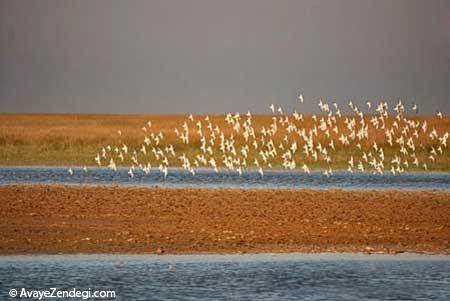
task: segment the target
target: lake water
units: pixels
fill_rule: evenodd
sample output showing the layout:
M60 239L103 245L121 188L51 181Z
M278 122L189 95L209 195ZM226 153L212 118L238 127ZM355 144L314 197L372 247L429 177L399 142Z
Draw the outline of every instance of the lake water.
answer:
M23 287L28 289L41 290L53 287L63 290L69 290L75 287L79 290L115 290L117 300L450 300L450 256L436 256L407 254L393 255L328 254L260 254L256 255L163 255L106 255L0 256L0 300L9 300L8 293L11 288L19 291Z
M127 185L177 187L209 187L215 188L219 187L244 188L302 188L325 189L331 188L352 189L386 189L390 188L401 189L427 189L450 190L450 173L435 172L431 173L406 173L399 175L386 174L382 176L369 173L359 173L335 172L333 176L327 177L318 172L313 172L308 175L300 171L266 171L262 178L256 171L246 172L241 176L234 172L224 171L217 173L209 169L200 169L195 176L182 169L170 169L166 179L158 170L152 170L148 175L136 170L132 179L128 174L128 169L120 168L116 171L109 170L105 168L89 168L86 173L82 168L73 168L73 175L68 174L68 167L0 167L0 184L52 183L56 182L64 184L120 184Z
M11 289L46 290L53 288L70 291L75 287L78 291L115 290L117 300L450 300L450 256L415 255L411 254L391 255L333 254L251 254L245 255L163 255L80 255L0 256L0 300L15 300L7 295ZM329 179L317 171L308 176L301 172L269 171L262 177L256 172L246 172L241 176L231 172L221 172L217 174L211 170L199 170L195 177L180 169L170 170L166 179L155 169L148 175L136 171L134 178L130 178L126 169L120 169L115 172L102 168L90 168L86 173L80 168L73 168L74 174L69 176L66 167L0 167L0 184L57 183L76 185L81 184L115 184L146 186L189 187L290 188L305 188L324 189L331 188L354 189L429 189L450 190L450 173L406 173L399 176L338 172Z

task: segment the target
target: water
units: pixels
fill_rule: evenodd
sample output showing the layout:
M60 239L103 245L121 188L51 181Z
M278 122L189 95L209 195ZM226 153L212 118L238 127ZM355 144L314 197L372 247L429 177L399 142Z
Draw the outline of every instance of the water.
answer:
M393 256L386 255L334 254L261 254L257 255L185 255L181 256L127 255L80 255L0 256L0 300L9 300L8 293L11 289L47 290L53 287L63 290L70 290L75 287L79 290L114 290L118 300L321 300L450 300L450 256L438 256L405 254ZM137 171L134 178L130 178L125 168L115 172L102 168L92 168L86 173L80 168L74 168L74 174L70 177L66 167L0 167L0 184L52 183L57 182L65 184L116 184L147 186L186 187L294 188L326 189L333 187L345 189L431 189L450 190L450 173L408 173L397 176L387 175L383 176L368 174L339 172L329 179L317 171L308 176L301 172L286 172L274 171L266 172L263 178L256 172L244 173L242 177L232 172L215 173L211 170L199 170L195 177L180 169L170 170L167 179L154 169L149 176Z
M23 288L39 290L52 288L69 289L74 287L80 290L115 290L117 300L303 300L450 300L450 257L405 254L401 255L320 254L261 254L257 255L185 255L175 256L135 255L130 256L122 255L6 256L0 257L0 299L8 300L8 290Z
M167 187L198 187L215 188L219 187L260 188L302 188L325 189L330 188L353 189L386 189L390 188L401 189L414 189L427 190L431 189L450 190L450 173L406 173L399 175L386 174L382 176L368 173L359 173L337 172L331 177L327 177L318 172L314 172L309 175L299 171L266 171L263 178L256 171L246 172L241 176L234 172L224 171L217 173L209 169L200 169L195 176L182 169L170 169L166 179L158 170L152 170L149 176L137 170L133 179L128 174L128 169L121 168L116 171L112 171L105 168L90 168L86 173L80 168L73 168L74 175L69 175L66 167L0 167L0 184L52 183L57 182L65 184L115 184L150 186L156 185Z

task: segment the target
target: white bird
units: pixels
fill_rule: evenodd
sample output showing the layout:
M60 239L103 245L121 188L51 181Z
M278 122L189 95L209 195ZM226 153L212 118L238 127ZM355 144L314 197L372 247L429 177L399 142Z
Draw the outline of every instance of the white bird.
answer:
M140 150L145 156L146 154L146 150L145 145L142 145L141 149Z
M348 162L349 167L354 168L354 160L352 155L350 159Z
M122 149L126 155L128 153L128 149L127 145L123 144Z
M271 104L270 107L269 107L272 113L275 113L275 108L274 104Z
M281 114L282 116L283 113L283 111L280 105L277 110L277 112Z
M264 175L264 173L262 167L259 167L258 171L262 178Z
M116 165L112 157L110 160L110 162L108 166L111 170L116 170Z
M310 170L308 166L305 164L302 166L303 171L308 174L310 174Z
M71 168L70 169L69 167L68 172L72 177L73 173L73 172Z
M169 158L182 158L182 166L194 176L197 168L209 167L219 172L214 156L218 152L225 167L242 175L247 169L247 161L254 160L257 172L263 177L265 168L272 168L273 162L279 162L286 169L302 169L308 174L314 170L305 164L299 165L295 158L305 155L311 162L326 163L329 169L323 171L323 175L327 177L332 175L330 163L338 158L341 151L352 155L347 165L349 172L370 170L382 175L388 162L393 161L388 168L396 174L400 174L410 166L420 166L415 152L421 150L418 155L422 156L429 145L423 140L430 138L435 144L425 156L427 163L440 162L440 155L445 156L449 135L420 120L403 115L405 107L400 100L393 109L397 114L391 117L387 102L364 101L370 111L374 106L374 114L366 117L355 102L349 101L351 115L342 116L336 102L329 103L319 99L320 114L312 114L312 122L303 122L303 116L295 111L292 115L284 115L281 106L269 105L271 112L282 114L269 117L269 124L262 124L258 119L258 129L252 122L253 114L227 113L222 130L214 123L216 119L207 116L196 121L195 134L190 133L189 123L194 121L194 114L189 114L182 127L176 126L174 131L176 135L176 147L179 142L189 146L189 155L177 156L174 148L164 136L171 137L170 133L163 132L153 133L150 129L152 125L150 121L141 129L146 132L142 145L130 144L131 160L131 167L128 174L134 178L135 166L148 174L150 171L149 162L145 165L142 153L160 164L160 170L166 177L169 166ZM106 165L112 169L113 158L124 162L129 148L124 144L117 147L108 145L102 148L94 159L100 167L104 158ZM299 103L304 103L303 94L298 94ZM386 148L386 156L383 149L384 145L390 145L393 150ZM417 113L417 105L413 103L411 109ZM437 111L437 116L441 119L445 116ZM422 166L427 169L426 164L421 161ZM122 136L121 130L117 130L118 135Z

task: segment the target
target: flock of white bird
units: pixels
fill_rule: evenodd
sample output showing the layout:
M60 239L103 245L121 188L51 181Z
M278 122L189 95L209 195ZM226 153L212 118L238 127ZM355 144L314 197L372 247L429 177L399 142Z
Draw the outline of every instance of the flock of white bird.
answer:
M353 114L342 116L340 106L335 102L329 103L319 100L320 115L312 114L312 124L307 125L303 116L296 111L290 114L285 114L280 106L270 105L271 116L270 123L257 129L252 125L252 113L240 114L226 114L225 120L230 129L224 131L207 116L195 118L191 113L181 126L174 129L179 145L195 147L195 152L189 151L190 156L181 150L177 151L173 144L165 143L165 134L161 132L156 133L152 131L152 122L148 121L142 128L144 139L139 147L123 144L113 147L107 144L95 157L95 161L98 166L106 166L113 171L117 169L116 163L130 159L129 176L133 178L137 169L147 174L153 171L151 161L166 178L170 166L169 162L180 160L178 165L195 175L198 168L210 168L217 172L222 168L237 172L240 176L245 170L256 169L262 177L265 169L271 169L276 162L281 162L282 168L290 170L300 168L308 175L311 171L310 165L320 161L327 167L322 169L323 175L328 177L333 175L332 163L333 155L338 147L348 155L347 170L351 172L358 171L363 172L368 171L382 175L386 172L401 174L410 167L428 170L428 164L434 163L438 157L447 151L449 132L439 133L436 129L429 126L426 119L407 117L405 113L407 109L400 99L393 109L394 115L389 115L389 108L387 102L382 101L374 105L369 101L365 103L367 115L351 101L347 104ZM388 146L397 151L387 160L383 147ZM427 153L426 157L415 154L419 148ZM418 114L417 104L410 107L411 112ZM298 98L300 105L304 102L304 98L301 94ZM426 146L421 142L428 138L431 142ZM337 124L338 119L343 121L344 127ZM442 113L437 111L437 117L443 119ZM118 130L117 135L122 137L122 131ZM378 144L371 137L378 137ZM72 168L68 173L73 174ZM383 142L379 141L382 136Z

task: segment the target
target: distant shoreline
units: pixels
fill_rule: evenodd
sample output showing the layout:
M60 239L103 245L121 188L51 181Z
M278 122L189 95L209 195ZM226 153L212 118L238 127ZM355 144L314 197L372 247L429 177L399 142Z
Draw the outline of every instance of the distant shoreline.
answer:
M95 169L99 168L108 169L108 166L85 165L81 165L73 164L75 165L41 164L31 165L9 164L0 164L0 168L58 168L62 169L73 168L81 169L85 167L89 169ZM424 171L420 169L411 169L402 173L402 174L415 173L431 174L434 173L449 173L450 170L434 170ZM301 168L297 168L290 170L283 169L278 166L275 168L264 170L264 172L300 172L304 173ZM236 171L232 171L224 167L218 168L219 172L236 173ZM255 168L251 167L242 172L244 174L249 172L253 173L259 170ZM372 171L366 171L362 172L357 170L352 172L354 174L372 174ZM313 173L320 173L326 170L325 168L317 168L310 172ZM343 168L338 168L333 171L339 173L346 173L349 171ZM185 170L180 166L175 166L167 168L170 170ZM127 170L130 168L127 166L117 166L117 170ZM199 167L195 170L213 170L212 168L208 167ZM150 170L159 172L158 168L154 167ZM390 173L388 170L386 173Z
M16 260L24 262L38 260L64 260L68 259L81 260L99 260L117 259L122 260L145 259L156 260L160 262L165 262L176 263L179 261L186 262L206 262L213 262L217 260L222 262L225 260L245 262L266 261L305 260L340 260L344 261L348 260L355 261L361 260L365 261L370 260L381 260L395 261L399 260L412 262L417 261L450 261L450 254L418 253L404 252L406 253L383 253L351 252L328 252L308 253L294 252L276 253L272 252L256 253L240 253L196 253L164 254L164 257L154 253L85 253L65 254L61 253L55 254L14 254L10 255L0 254L0 264L3 261Z
M144 188L116 186L101 186L97 187L50 185L0 185L0 255L27 254L211 254L256 253L323 253L360 252L368 254L394 254L403 253L450 254L450 193L439 191L348 191L333 189L327 190L213 189Z
M139 150L147 133L141 129L148 121L152 122L151 130L154 134L161 132L165 135L161 145L173 144L177 155L173 157L169 156L169 167L182 165L178 157L183 153L192 156L199 151L200 144L198 136L195 135L196 127L194 122L189 123L192 134L189 145L184 144L175 136L174 128L180 128L187 119L187 115L177 114L115 114L53 113L49 114L41 113L0 113L0 165L7 166L36 166L41 165L62 166L96 166L95 157L107 145L120 148L126 143L130 150L135 149L143 159L142 164L150 162L157 167L159 163L150 156L144 157ZM303 155L299 149L295 155L298 162L296 169L300 169L303 163L307 164L312 170L324 170L330 167L334 170L347 170L350 151L341 145L336 134L335 141L335 150L332 154L332 160L329 164L321 160L316 161ZM418 159L422 162L427 162L428 171L450 171L450 153L447 148L443 150L443 154L436 157L435 163L429 161L429 150L436 142L421 136L424 146L416 151ZM440 134L450 129L450 116L445 116L441 119L435 116L419 116L407 116L416 120L426 120L430 129L435 128ZM382 136L374 137L374 142L385 149L385 162L391 162L394 154L399 152L398 146L390 147ZM219 126L226 136L234 133L226 122L224 114L210 114L209 118L213 124ZM274 115L254 115L252 119L253 125L257 133L264 126L270 124ZM305 115L300 126L311 127L314 123L311 115ZM132 163L130 158L126 157L123 163L116 157L116 165L130 167ZM273 168L282 168L281 156L272 162ZM423 170L422 166L416 166L410 163L407 171L418 171ZM252 167L255 158L252 151L247 161L247 167ZM236 135L236 146L238 151L244 142L240 136ZM218 167L223 164L219 151L215 150ZM284 135L281 130L274 139L276 146ZM338 127L342 129L346 128L343 117L338 119ZM197 120L204 120L205 114L194 115ZM372 146L362 144L363 148L367 150ZM325 137L317 138L325 144ZM355 161L362 159L355 155ZM108 161L104 160L103 165L107 165ZM368 114L366 122L371 118ZM385 172L389 172L387 164ZM271 170L265 166L263 170ZM390 123L395 119L391 116ZM118 129L122 134L118 136Z

